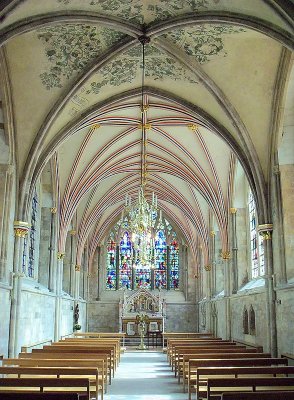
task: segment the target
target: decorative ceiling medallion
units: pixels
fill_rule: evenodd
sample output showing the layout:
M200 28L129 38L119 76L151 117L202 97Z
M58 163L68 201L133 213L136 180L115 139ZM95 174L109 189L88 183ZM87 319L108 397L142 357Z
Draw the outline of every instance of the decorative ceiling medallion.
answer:
M227 35L236 34L247 31L245 29L238 27L225 24L220 25L208 24L193 26L182 29L177 29L170 32L165 35L164 36L182 48L188 55L196 58L199 63L203 64L208 62L217 56L227 57L227 52L224 43L224 37Z
M45 87L49 90L56 87L61 88L65 82L82 70L90 62L124 36L122 33L106 28L98 28L93 26L78 24L74 25L68 24L63 25L57 25L50 27L45 27L38 30L38 38L44 45L45 54L49 62L47 71L40 74L41 81Z
M173 17L184 14L207 9L207 6L213 1L215 4L215 0L148 0L150 1L142 0L83 0L88 5L93 6L94 11L106 15L118 17L128 21L135 22L139 24L166 20ZM78 3L74 0L57 0L57 2L66 5L74 5Z
M86 93L88 94L92 92L97 95L105 85L118 86L124 83L132 83L140 72L141 62L141 50L140 46L136 46L103 67L101 69L95 81L91 83L89 88ZM175 81L182 80L192 83L198 83L192 73L186 70L175 60L153 46L150 45L146 46L145 76L157 80L162 80L165 78L171 78Z

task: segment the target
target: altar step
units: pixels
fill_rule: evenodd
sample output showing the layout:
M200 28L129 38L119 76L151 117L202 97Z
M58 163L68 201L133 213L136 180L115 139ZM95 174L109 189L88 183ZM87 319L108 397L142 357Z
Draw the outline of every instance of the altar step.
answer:
M141 341L140 337L127 337L129 338L125 338L125 342L124 343L126 348L131 347L137 347L140 345ZM144 339L144 345L148 348L152 349L156 347L160 348L158 349L162 348L162 344L160 342L156 343L156 341L149 338L149 342L148 344L148 339L146 336ZM155 345L157 344L157 346Z

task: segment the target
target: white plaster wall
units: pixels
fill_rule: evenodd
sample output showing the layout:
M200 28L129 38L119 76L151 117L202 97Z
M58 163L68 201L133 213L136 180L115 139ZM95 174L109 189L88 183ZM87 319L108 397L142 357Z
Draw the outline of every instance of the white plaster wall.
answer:
M104 302L101 301L97 302L90 302L88 305L89 330L95 332L95 331L106 332L119 332L119 307L118 302Z
M21 346L28 345L47 340L54 339L55 304L55 297L49 293L39 290L31 288L24 288L21 294L21 304L19 322L19 345L17 351L19 353Z
M268 336L266 308L266 295L264 291L259 293L239 295L233 296L231 299L231 310L230 314L231 326L231 335L232 339L234 339L252 343L254 344L263 346L264 351L268 351L268 344L269 340ZM251 304L255 312L256 328L256 335L244 335L243 330L243 313L244 307L246 305L248 312Z
M67 298L65 297L61 299L61 312L60 331L60 335L63 336L71 334L73 332L74 320L74 300L71 298ZM81 311L80 313L80 320L81 318ZM79 307L81 310L80 306L80 302Z
M10 290L5 289L0 287L0 322L1 320L0 327L0 356L1 354L7 357L8 355L8 347L9 335L10 313Z
M165 332L196 332L198 324L197 323L197 316L196 305L192 303L191 304L183 303L167 303L166 307L166 311Z
M277 322L278 350L279 354L283 353L287 353L294 354L294 336L293 338L294 330L294 287L284 290L277 290L277 304L276 308Z

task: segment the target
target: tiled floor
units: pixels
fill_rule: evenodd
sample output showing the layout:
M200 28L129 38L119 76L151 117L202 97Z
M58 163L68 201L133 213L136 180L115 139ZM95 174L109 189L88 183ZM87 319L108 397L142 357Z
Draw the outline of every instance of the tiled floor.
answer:
M151 351L127 351L121 356L121 361L111 385L108 390L108 392L105 396L105 400L182 400L187 400L188 396L187 393L183 393L183 386L178 384L171 369L166 360L166 355L161 352Z

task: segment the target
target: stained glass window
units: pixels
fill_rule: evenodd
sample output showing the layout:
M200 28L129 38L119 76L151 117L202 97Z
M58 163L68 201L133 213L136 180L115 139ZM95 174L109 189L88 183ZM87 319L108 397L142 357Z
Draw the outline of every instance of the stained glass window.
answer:
M250 234L250 246L251 258L252 274L252 278L255 278L261 275L264 275L265 271L263 240L261 236L258 235L257 228L256 207L253 195L250 190L249 197L248 206L249 212Z
M167 284L167 247L165 234L163 230L159 230L156 235L155 240L155 288L166 288Z
M116 273L116 244L111 238L108 243L107 250L107 277L106 288L110 290L115 290L116 288L116 278L117 280Z
M133 252L131 241L128 232L124 232L123 236L120 242L120 255L119 278L119 287L122 288L131 289L132 287L132 250Z
M107 269L106 288L107 290L144 288L149 289L171 289L175 290L179 288L179 244L176 233L170 223L165 219L160 219L156 226L154 239L150 240L150 254L147 248L148 259L153 260L152 263L148 262L144 265L137 262L134 258L140 255L139 250L135 251L133 246L131 233L127 221L122 225L118 223L114 226L110 234L107 247ZM119 228L123 226L123 231Z
M37 212L38 200L36 190L35 192L32 201L31 223L30 234L29 252L28 269L28 276L33 278L34 274L35 251L36 232L37 216Z
M179 287L179 245L175 237L174 237L170 245L169 261L170 267L170 288L174 289L178 289Z

